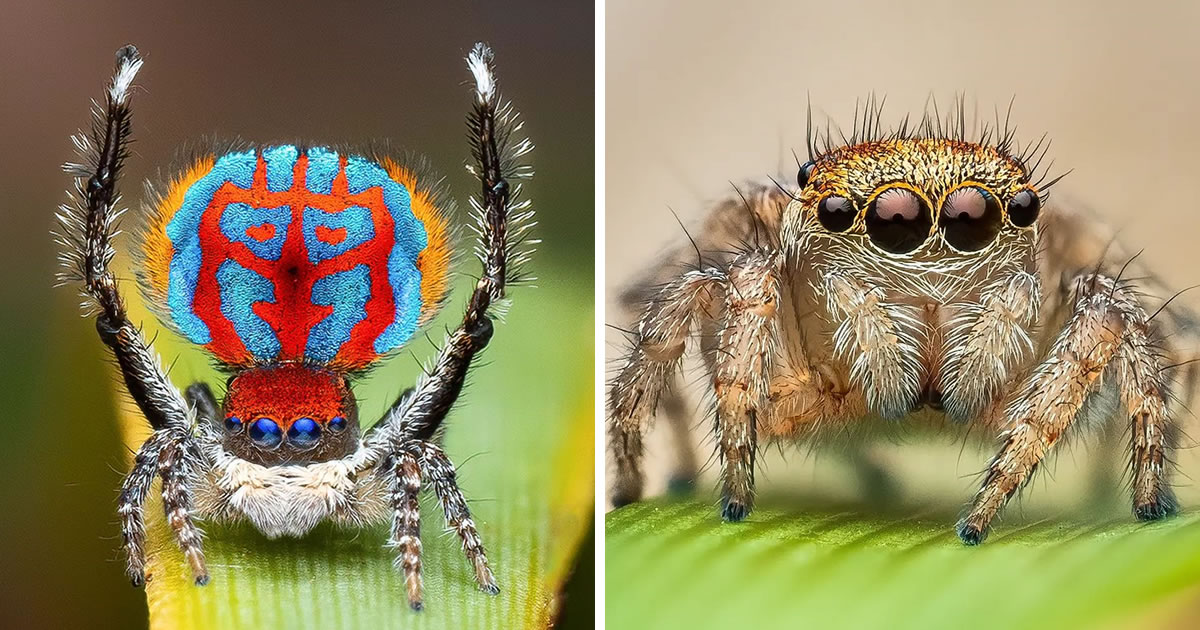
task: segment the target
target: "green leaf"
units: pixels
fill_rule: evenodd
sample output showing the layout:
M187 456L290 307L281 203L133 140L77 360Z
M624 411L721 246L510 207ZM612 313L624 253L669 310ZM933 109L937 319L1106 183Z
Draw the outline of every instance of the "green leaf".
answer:
M440 507L428 495L421 500L426 610L416 614L407 607L401 573L393 566L394 553L385 547L387 524L364 530L347 530L324 525L303 539L267 540L250 526L205 523L205 547L212 580L206 587L194 587L184 560L165 525L157 497L146 506L150 522L148 598L151 628L545 628L557 613L560 592L591 519L593 507L593 356L592 297L589 283L578 283L568 274L550 272L535 289L515 288L513 309L470 378L464 397L449 417L445 448L458 467L460 483L475 517L502 592L495 598L478 591L456 536L446 532ZM393 398L414 382L421 363L434 355L432 344L418 336L407 351L389 361L356 387L364 419L379 418ZM201 353L153 326L153 319L140 307L132 315L146 323L149 338L158 333L156 347L168 363L178 357L171 374L178 387L200 378L216 385L224 382ZM440 343L443 329L456 325L471 284L464 281L429 336ZM146 424L129 403L122 414L126 443L135 449L147 434Z
M926 628L1056 628L1125 627L1134 620L1148 620L1186 598L1194 608L1200 576L1200 511L1144 525L1128 517L1097 522L1006 522L981 547L964 547L952 532L953 518L867 514L862 507L813 509L794 502L769 504L756 509L746 522L731 524L720 521L714 502L657 500L628 506L608 514L606 524L606 622L612 628Z

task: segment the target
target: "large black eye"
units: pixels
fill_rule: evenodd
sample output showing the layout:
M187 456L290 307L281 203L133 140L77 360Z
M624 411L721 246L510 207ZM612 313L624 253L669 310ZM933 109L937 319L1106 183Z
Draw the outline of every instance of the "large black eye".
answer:
M295 420L288 430L287 434L289 442L300 448L308 448L314 445L319 441L321 430L320 424L313 419L308 417L302 417Z
M1027 189L1019 192L1009 201L1007 209L1010 222L1017 227L1028 227L1034 224L1040 212L1041 201L1037 194Z
M804 188L808 186L812 172L815 168L815 162L809 161L800 166L798 173L798 185L800 188Z
M854 205L849 199L835 195L823 198L818 204L817 211L818 220L824 228L832 232L844 232L852 226L857 214L857 210Z
M999 232L1002 220L1002 210L999 200L985 189L975 186L964 186L953 191L946 199L942 206L940 225L947 243L956 250L969 252L981 250L991 243Z
M920 247L928 237L933 224L929 206L925 200L910 190L898 187L892 187L879 194L869 203L866 215L867 232L873 243L882 250L892 253L901 254L913 251Z
M266 448L273 448L278 446L281 442L283 437L282 432L278 424L270 418L264 417L260 417L250 424L249 429L249 435L252 441L261 447Z

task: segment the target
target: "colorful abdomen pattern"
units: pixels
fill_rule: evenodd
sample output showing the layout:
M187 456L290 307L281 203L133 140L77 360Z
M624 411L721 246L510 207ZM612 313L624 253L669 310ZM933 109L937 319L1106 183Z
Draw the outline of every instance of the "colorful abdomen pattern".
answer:
M449 256L445 219L430 192L419 187L415 174L389 159L379 161L322 148L281 145L202 158L172 184L161 203L144 242L147 293L188 340L204 346L224 363L241 367L304 360L347 370L361 369L402 344L432 315L445 295Z

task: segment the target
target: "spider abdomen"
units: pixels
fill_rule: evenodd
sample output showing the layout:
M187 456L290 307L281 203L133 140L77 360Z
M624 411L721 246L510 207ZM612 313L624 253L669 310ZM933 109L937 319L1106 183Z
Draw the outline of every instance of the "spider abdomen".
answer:
M379 161L318 147L279 145L204 157L174 183L161 202L145 241L147 291L171 321L190 341L204 346L226 364L241 366L298 360L334 365L346 370L360 369L404 343L435 311L445 292L448 252L445 222L431 195L411 172L388 159Z

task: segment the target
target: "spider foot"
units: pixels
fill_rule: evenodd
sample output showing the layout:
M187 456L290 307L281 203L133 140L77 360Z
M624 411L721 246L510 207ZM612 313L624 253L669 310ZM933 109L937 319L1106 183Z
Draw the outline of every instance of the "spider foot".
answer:
M985 541L989 532L988 528L965 519L957 524L956 529L957 535L964 544L968 546L977 546Z
M1140 521L1156 521L1175 514L1178 510L1178 505L1173 493L1169 492L1161 492L1151 501L1134 505L1133 510L1135 517Z

